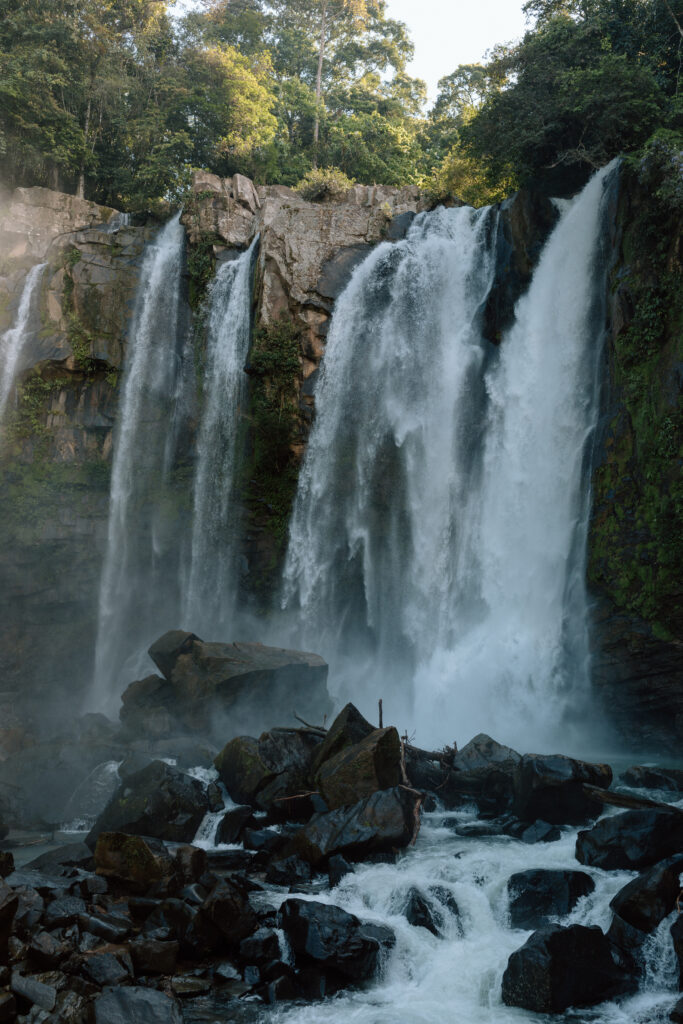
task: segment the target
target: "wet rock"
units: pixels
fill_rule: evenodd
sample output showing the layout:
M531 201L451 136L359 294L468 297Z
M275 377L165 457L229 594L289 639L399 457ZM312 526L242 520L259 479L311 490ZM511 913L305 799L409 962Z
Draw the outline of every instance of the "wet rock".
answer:
M429 903L418 889L413 887L407 892L404 914L409 924L426 929L436 936L440 935L440 930L434 917Z
M635 788L662 790L674 792L683 792L683 769L653 768L645 766L632 766L619 776L619 782L624 785Z
M138 987L118 987L104 992L95 1002L95 1024L182 1024L182 1016L176 1002L166 994L150 989Z
M26 976L14 970L11 977L11 990L14 995L46 1011L51 1012L55 1007L57 995L57 989L52 985L46 984L30 976Z
M362 859L374 854L389 852L407 846L411 840L415 825L415 816L418 802L414 795L399 787L380 791L350 807L346 807L324 814L315 815L285 850L285 854L294 854L316 866L337 853L351 859Z
M683 846L683 814L677 811L634 810L602 819L590 830L578 832L576 848L576 857L581 863L609 870L619 869L640 870L676 854Z
M363 935L360 921L340 908L311 901L288 899L282 904L278 916L279 926L283 928L297 961L312 961L324 967L330 967L352 981L369 980L376 972L380 947L376 940Z
M502 814L510 808L514 797L514 780L516 770L522 757L510 748L500 744L485 734L478 734L454 758L452 770L448 774L446 783L439 793L447 809L456 808L474 800L483 814Z
M521 820L531 821L541 819L555 825L562 824L579 825L598 817L603 807L586 795L583 789L583 783L607 790L612 780L612 771L608 765L588 763L559 755L540 756L536 755L523 755L515 777L515 795L513 811Z
M266 871L266 881L276 885L285 886L294 886L301 883L311 882L312 874L311 865L295 856L291 856L278 860L272 861Z
M47 1019L46 1024L90 1024L91 1018L91 1004L86 997L73 991L58 992L54 1013Z
M0 851L0 879L3 879L12 874L15 868L14 863L14 859L12 853L7 851Z
M260 966L281 959L278 934L273 928L259 928L255 933L241 941L239 948L239 956L243 963Z
M78 918L79 927L84 930L110 943L119 943L126 939L131 930L130 923L121 918L108 915L80 914Z
M130 943L129 948L136 975L160 974L165 975L170 975L174 972L179 953L179 943L175 941L158 941L142 938Z
M243 939L252 934L257 928L257 919L244 893L234 884L228 880L223 880L217 884L207 898L202 907L202 912L206 917L231 945L236 945Z
M107 878L114 878L125 883L135 891L144 892L154 883L170 876L173 869L172 861L163 844L159 840L143 839L139 836L118 832L103 832L98 837L94 855L97 873Z
M365 719L353 704L349 703L342 710L332 723L321 745L316 749L311 767L312 775L316 774L321 765L345 749L359 743L374 731L374 727Z
M632 926L615 914L612 919L607 935L610 941L632 959L634 964L634 972L642 974L642 964L639 954L643 944L647 939L647 934L639 929Z
M683 1024L683 999L680 999L675 1005L670 1015L670 1020L675 1024Z
M206 994L211 990L211 982L210 978L191 975L178 975L172 978L171 985L174 993L181 997L193 997Z
M263 993L263 997L265 1002L270 1005L282 1001L292 1000L298 997L299 992L294 982L290 976L286 975L281 975L268 983Z
M515 822L511 824L506 828L505 833L529 845L544 842L553 842L558 841L561 837L561 831L557 826L552 825L545 821L538 820L531 823L527 822Z
M253 813L253 808L249 805L239 805L227 811L221 820L218 827L215 838L216 844L232 844L237 842L243 828L251 818Z
M572 910L580 898L592 892L595 888L595 883L589 875L580 871L540 869L532 869L513 874L507 882L511 928L536 929L548 924L549 917L566 915Z
M260 754L258 740L252 737L239 736L228 742L215 759L214 764L225 787L232 800L239 804L257 805L256 793L275 777L275 773L267 767Z
M353 868L342 855L335 855L330 858L328 864L328 875L330 887L333 888L337 886L342 879L348 874L353 872Z
M17 894L14 890L4 883L0 881L0 957L6 952L13 923L19 904L19 898Z
M182 730L182 725L173 713L173 707L175 699L173 688L167 680L155 675L149 675L130 684L122 695L122 705L120 711L120 719L128 737L164 738ZM126 772L130 772L130 766L126 766Z
M18 903L15 916L15 928L20 935L30 934L42 918L45 906L45 902L42 896L34 889L28 886L16 886L14 890L18 898ZM1 936L2 906L2 890L0 887L0 934Z
M112 953L97 953L86 958L83 967L83 974L99 987L119 985L130 977L129 972Z
M14 997L9 991L0 992L0 1024L9 1024L16 1019L16 1001Z
M207 870L207 855L203 849L190 845L184 845L177 848L173 860L173 864L177 878L181 885L192 885L199 882Z
M165 678L170 681L175 664L180 656L190 651L193 643L200 640L194 633L178 630L170 630L152 644L148 651L152 660L162 673Z
M277 852L287 841L287 837L275 830L270 828L264 828L262 829L245 829L243 832L243 844L245 849L270 854Z
M120 832L151 837L181 843L191 842L207 810L208 805L204 788L198 780L161 761L155 761L139 772L127 777L103 813L97 820L86 841L93 849L101 832Z
M29 952L31 959L37 967L47 970L57 967L62 960L69 954L70 948L65 944L57 940L51 932L41 931L32 936L29 946Z
M390 727L374 731L358 743L346 748L324 762L316 775L316 784L331 811L353 804L379 790L390 789L399 785L401 778L401 747L397 729Z
M43 917L43 923L48 930L65 926L77 921L79 915L85 913L86 909L85 901L78 897L72 896L61 896L49 903Z
M641 874L630 882L617 893L610 903L610 907L619 918L645 934L649 934L655 930L664 918L670 914L674 908L680 892L679 876L683 870L683 856L677 856L658 864L650 870Z
M207 798L209 810L212 813L217 813L225 809L225 804L220 787L216 782L211 782L207 788Z
M626 961L599 928L574 925L567 927L552 925L533 933L526 943L509 958L502 985L502 998L506 1005L519 1007L539 1013L559 1013L573 1006L588 1006L634 992L638 983L630 974Z

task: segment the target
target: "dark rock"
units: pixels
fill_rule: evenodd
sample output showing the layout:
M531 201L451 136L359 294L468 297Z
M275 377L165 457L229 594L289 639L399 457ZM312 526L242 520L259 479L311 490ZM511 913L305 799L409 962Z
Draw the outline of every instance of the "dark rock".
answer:
M85 901L78 897L72 896L61 896L49 903L44 914L43 921L46 928L51 929L65 926L77 921L79 915L85 913L86 909Z
M16 1001L13 995L9 992L0 992L0 1024L9 1024L16 1019Z
M315 866L325 861L336 853L352 859L366 858L373 854L388 852L408 845L413 835L417 800L411 793L398 787L393 789L380 791L350 807L343 808L324 814L315 815L295 838L285 852L297 855Z
M0 957L6 952L10 935L11 934L13 922L19 906L19 896L15 891L3 882L0 882Z
M14 890L18 898L18 903L14 920L15 928L20 935L30 934L41 919L45 908L45 902L42 896L34 889L28 886L16 886ZM0 886L0 936L2 933L2 890Z
M532 823L526 822L516 822L508 826L505 833L527 844L533 844L543 842L553 842L558 841L561 837L561 831L557 826L552 825L545 821L538 820Z
M174 993L181 997L192 997L208 993L211 989L211 979L207 977L202 977L194 975L177 975L172 978L171 985Z
M175 969L179 953L179 943L175 941L157 941L141 937L130 944L129 948L136 975L160 974L171 975Z
M217 813L224 809L225 804L220 787L216 782L211 782L207 787L207 798L209 810L212 813Z
M379 790L390 789L399 785L401 778L401 745L397 730L393 727L374 731L358 743L346 748L324 762L316 775L316 785L331 810L353 804Z
M112 953L97 953L86 957L83 967L83 974L99 987L119 985L130 977L129 972Z
M350 280L354 270L365 258L373 246L367 243L359 243L342 248L324 264L315 289L323 298L336 299L343 292Z
M108 884L105 878L94 875L89 875L81 881L80 887L82 896L86 899L97 894L102 895L108 893Z
M148 988L132 987L118 987L104 992L95 1002L95 1024L182 1024L182 1016L175 1001L165 994Z
M11 977L11 990L13 994L51 1013L56 1004L57 991L55 987L44 983L30 976L25 976L14 970Z
M406 211L405 213L399 214L393 217L387 228L385 235L385 239L389 241L399 241L405 238L408 231L416 215L413 211Z
M673 943L678 966L678 981L679 989L683 989L683 916L678 915L671 927L670 931Z
M645 766L632 766L619 776L619 782L624 785L635 788L662 790L674 792L683 792L683 769L659 768L653 768Z
M292 1000L298 997L298 990L292 978L287 975L281 975L268 983L263 995L266 1003L273 1004L282 1001Z
M124 941L131 931L130 923L118 917L89 914L80 914L78 918L79 926L84 930L103 939L107 942L115 944Z
M540 756L536 755L524 755L519 765L515 780L515 796L513 811L521 820L532 821L541 819L552 824L582 824L599 816L603 806L586 796L582 787L584 783L604 789L608 788L612 780L611 768L607 765L591 764L559 755Z
M353 981L368 980L375 974L380 946L377 941L363 935L360 921L340 908L324 904L288 898L282 905L278 915L279 926L283 928L297 960L313 961L323 966L332 968Z
M245 963L260 966L272 961L279 960L281 955L277 932L271 928L259 928L254 934L241 941L239 948L240 959Z
M647 934L653 932L658 926L673 910L680 892L679 876L683 870L683 856L677 856L660 863L631 881L617 893L609 904L616 915L633 927Z
M328 968L324 971L314 967L303 967L297 974L297 985L300 998L307 1002L315 1002L320 1001L333 995L346 985L345 979Z
M215 840L216 844L232 844L237 842L243 828L253 815L253 808L248 805L239 805L228 810L222 818L217 830Z
M54 1012L52 1016L47 1019L46 1024L90 1024L92 1017L91 1004L87 997L74 991L63 991L58 993Z
M675 1024L683 1024L683 999L680 999L675 1005L670 1015L670 1020Z
M404 914L408 922L415 927L422 927L426 929L436 936L440 935L440 930L434 917L429 903L418 889L413 887L407 892Z
M332 723L322 744L316 749L311 768L312 776L316 774L321 765L344 749L360 742L374 731L374 727L364 718L353 704L349 703L342 710Z
M436 760L433 754L408 745L405 746L406 772L412 786L417 789L429 793L440 793L447 781L449 769Z
M347 862L343 856L339 855L335 855L330 858L328 864L328 875L330 887L333 888L348 874L353 872L352 866Z
M120 711L120 720L129 736L151 739L167 737L181 730L182 726L173 712L175 697L173 687L167 680L155 675L149 675L130 684L122 695L122 705ZM126 765L124 774L130 774L131 765ZM145 765L140 764L138 771ZM138 759L144 761L144 755Z
M549 923L548 919L552 916L562 916L568 914L574 907L580 898L592 892L595 888L595 883L589 875L581 871L538 869L532 869L513 874L507 882L511 928L536 929Z
M632 926L615 914L606 935L612 943L634 960L635 965L639 959L638 954L647 938L647 934L639 929Z
M292 886L302 883L310 882L312 875L311 865L295 856L290 856L270 863L266 872L266 881L276 885L285 886Z
M32 936L29 946L29 951L31 959L40 969L49 970L58 966L61 961L66 958L70 951L69 947L56 939L52 933L45 931L41 931Z
M11 852L5 851L0 851L0 878L5 879L8 875L12 874L15 869L13 856Z
M231 945L235 945L257 930L257 919L244 894L235 884L227 879L218 883L207 898L202 908L202 912Z
M482 812L488 814L502 814L511 806L514 796L514 783L516 770L522 757L514 750L498 743L485 734L478 734L454 758L452 770L448 773L446 783L439 792L445 806L450 809L475 801Z
M180 843L191 842L207 810L208 805L204 788L198 780L161 761L155 761L139 772L128 777L123 783L107 807L97 820L87 839L87 845L94 849L98 836L103 832L120 832L157 838Z
M392 928L388 926L373 922L361 922L361 934L378 942L381 950L386 951L393 949L396 943L396 935Z
M625 960L599 928L574 925L567 927L552 925L533 933L526 943L509 958L502 985L502 996L504 1004L542 1013L559 1013L573 1006L588 1006L634 992L638 983L630 974Z
M170 630L152 644L148 652L152 660L167 680L171 680L173 669L179 657L191 650L194 641L199 641L198 637L193 633L180 630Z
M579 832L576 847L576 857L581 863L609 870L619 869L640 870L677 853L683 846L683 814L677 811L634 810L602 819L590 830Z
M173 862L177 878L184 885L191 885L198 883L207 870L207 855L203 849L190 845L183 845L176 849Z
M261 758L258 741L254 737L241 736L229 741L213 762L232 800L239 804L257 805L256 793L276 776Z
M257 829L248 829L244 829L242 836L244 848L249 850L271 854L281 849L287 841L287 837L271 828Z
M158 840L150 839L146 840L137 835L131 835L120 832L102 832L98 837L94 855L96 870L102 876L119 880L135 891L144 892L154 883L170 876L173 869L172 861L163 844Z

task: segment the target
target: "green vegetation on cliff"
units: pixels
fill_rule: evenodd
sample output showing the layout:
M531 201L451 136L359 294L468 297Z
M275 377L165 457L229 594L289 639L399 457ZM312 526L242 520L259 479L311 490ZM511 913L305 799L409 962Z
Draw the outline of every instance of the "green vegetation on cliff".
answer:
M589 575L590 583L611 598L616 607L644 619L659 639L683 638L683 392L680 379L683 362L683 293L681 289L683 220L683 158L666 135L653 140L643 157L625 168L618 214L618 256L612 273L613 319L610 343L611 378L619 392L611 397L614 415L606 434L604 457L594 479L595 516L591 531Z

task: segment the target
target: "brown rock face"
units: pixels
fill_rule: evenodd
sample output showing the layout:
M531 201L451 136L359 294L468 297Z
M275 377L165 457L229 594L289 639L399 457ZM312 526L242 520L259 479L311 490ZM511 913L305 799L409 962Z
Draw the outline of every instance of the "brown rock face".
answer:
M398 785L401 779L400 764L400 742L397 730L393 727L374 731L361 742L347 748L323 763L316 777L316 783L330 810L355 803L379 790L390 789Z

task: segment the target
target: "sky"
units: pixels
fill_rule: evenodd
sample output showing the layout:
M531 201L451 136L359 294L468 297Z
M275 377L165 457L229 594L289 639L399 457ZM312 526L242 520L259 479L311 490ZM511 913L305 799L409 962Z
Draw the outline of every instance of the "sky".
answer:
M387 10L390 17L406 23L415 46L415 59L409 67L410 74L426 81L431 101L436 97L438 80L453 71L458 65L482 61L485 52L496 44L516 40L524 34L526 23L522 8L523 0L470 0L464 3L457 0L387 0Z

